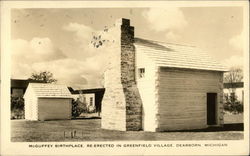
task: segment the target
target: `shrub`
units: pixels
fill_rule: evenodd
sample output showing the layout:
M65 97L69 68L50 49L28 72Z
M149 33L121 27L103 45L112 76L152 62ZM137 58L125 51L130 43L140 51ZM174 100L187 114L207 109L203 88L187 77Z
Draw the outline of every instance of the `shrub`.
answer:
M234 95L236 94L231 94L229 95L225 95L224 98L224 110L227 111L228 111L235 114L242 113L243 111L243 105L239 100L238 102L237 96Z
M21 97L11 97L11 119L24 119L24 99Z
M11 119L24 119L24 111L25 110L15 109L11 111Z
M78 117L84 112L86 112L87 108L86 110L86 105L79 100L80 99L74 100L73 98L72 103L72 117L74 118Z

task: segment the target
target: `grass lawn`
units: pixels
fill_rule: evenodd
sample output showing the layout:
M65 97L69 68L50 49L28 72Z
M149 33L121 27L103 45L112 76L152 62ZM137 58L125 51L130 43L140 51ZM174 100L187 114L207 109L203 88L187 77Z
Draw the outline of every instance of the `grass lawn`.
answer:
M243 123L243 114L239 114L235 115L231 114L224 114L224 123L226 124L239 123Z
M99 141L132 140L236 140L243 139L243 131L242 116L236 115L225 115L225 123L224 127L216 127L210 128L203 130L183 131L169 132L155 132L133 131L129 131L125 132L121 131L105 130L100 128L101 119L92 119L70 120L43 121L36 121L14 120L11 121L11 140L15 142L28 142L59 141ZM73 138L71 138L71 132L75 131L77 135Z

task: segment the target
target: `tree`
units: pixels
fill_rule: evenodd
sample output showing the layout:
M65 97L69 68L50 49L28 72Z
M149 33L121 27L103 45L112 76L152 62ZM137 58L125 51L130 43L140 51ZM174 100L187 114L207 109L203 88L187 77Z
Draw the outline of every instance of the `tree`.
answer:
M73 99L72 102L72 114L73 118L75 118L79 117L82 113L87 112L87 110L86 103L81 101L80 98L75 99L77 100Z
M24 99L21 97L11 97L11 119L24 119Z
M29 80L35 80L40 81L46 83L53 83L57 82L57 80L53 78L53 73L52 73L48 71L42 71L44 72L36 73L32 73L31 78L30 76Z
M237 84L238 82L242 82L243 78L243 70L240 68L236 67L232 67L229 72L225 73L224 77L224 81L227 85L227 87L229 91L229 96L227 93L224 97L224 109L231 112L235 113L239 113L243 112L243 105L242 103L238 101L236 94L236 90Z
M235 94L236 84L236 83L241 82L242 82L243 78L243 72L241 68L236 67L232 67L229 72L225 73L224 78L224 83L227 83L229 91L231 94Z
M232 67L229 72L225 73L224 80L225 83L231 83L231 84L233 83L242 82L243 78L243 70L240 68L236 67Z
M96 32L94 33L93 31L92 36L92 38L90 44L92 44L94 48L99 48L103 46L107 46L113 44L115 41L115 39L113 35L112 34L112 28L108 28L107 26L104 26L104 29L101 31Z
M229 95L225 95L224 100L225 100L224 103L224 110L227 111L234 113L235 114L244 112L243 111L243 104L239 101L237 100L237 96L236 96L233 94Z
M72 117L75 118L80 116L78 115L80 115L82 111L79 107L79 100L74 100L73 98L72 103Z

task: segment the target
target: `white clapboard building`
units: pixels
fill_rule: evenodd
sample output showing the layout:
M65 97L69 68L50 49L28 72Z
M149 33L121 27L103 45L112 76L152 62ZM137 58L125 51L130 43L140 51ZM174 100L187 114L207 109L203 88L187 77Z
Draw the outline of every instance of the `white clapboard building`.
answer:
M44 120L65 119L71 119L71 117L72 97L70 92L66 86L62 85L51 84L43 83L29 83L28 87L24 95L25 103L25 119L30 120Z
M134 27L130 26L130 21L127 19L119 19L113 29L108 30L116 36L113 47L110 51L110 62L105 72L105 92L102 104L102 128L120 130L124 131L129 130L160 131L195 129L205 128L209 126L221 126L223 123L223 73L226 69L208 55L195 47L154 41L134 37Z
M93 112L95 109L95 94L93 93L81 93L77 94L72 94L72 98L77 101L78 100L85 105L88 111L89 112Z

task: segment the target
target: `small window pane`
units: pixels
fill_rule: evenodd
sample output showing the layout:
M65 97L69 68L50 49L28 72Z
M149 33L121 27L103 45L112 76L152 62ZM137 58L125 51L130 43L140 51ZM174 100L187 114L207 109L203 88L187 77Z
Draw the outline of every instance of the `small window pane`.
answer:
M138 74L139 72L139 78L141 78L145 77L145 68L139 68Z
M93 97L90 97L90 106L93 106Z

